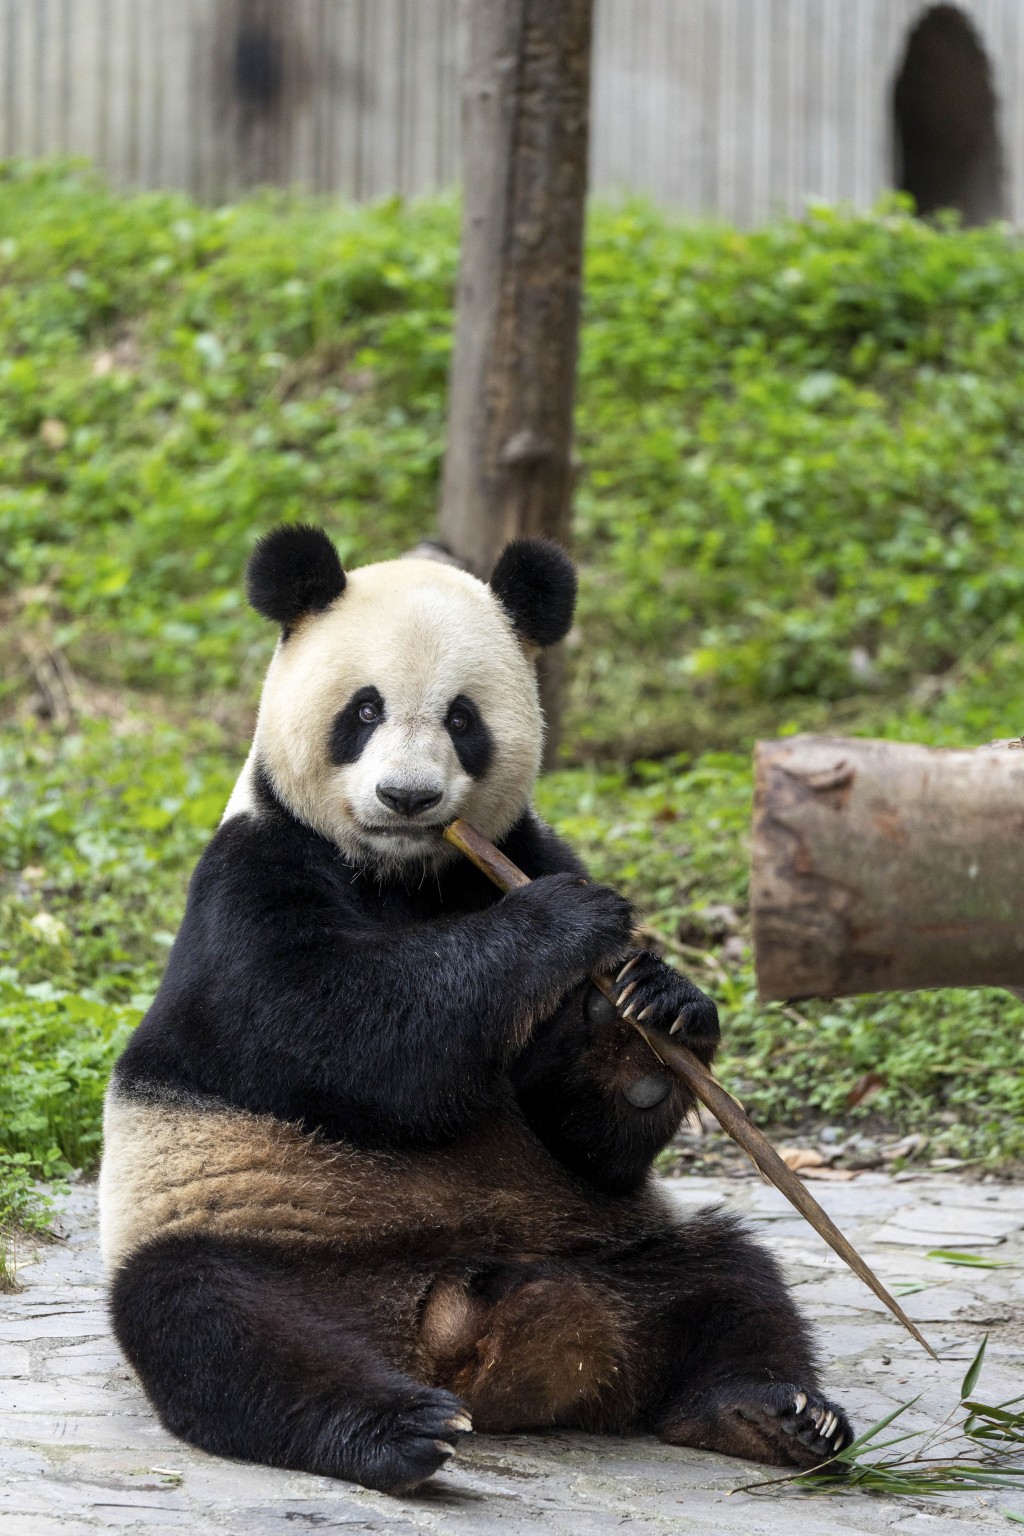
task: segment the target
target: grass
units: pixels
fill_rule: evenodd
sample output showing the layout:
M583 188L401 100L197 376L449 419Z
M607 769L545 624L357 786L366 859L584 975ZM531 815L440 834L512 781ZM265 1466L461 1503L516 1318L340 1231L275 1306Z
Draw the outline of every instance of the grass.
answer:
M997 990L859 999L787 1009L757 1006L746 936L749 751L753 736L818 726L960 745L1021 731L1024 564L1024 250L1004 231L925 227L895 203L868 217L822 211L751 234L679 224L639 204L591 212L577 438L576 538L583 585L574 635L563 766L540 786L540 805L592 863L640 902L669 952L720 999L728 1043L722 1074L762 1124L872 1117L929 1135L928 1150L998 1169L1024 1157L1023 1005ZM78 167L0 167L0 1024L0 1231L31 1219L31 1177L95 1163L104 1075L157 983L192 867L240 767L271 639L243 602L240 573L255 536L280 518L313 518L330 528L349 563L400 552L433 528L442 447L458 213L451 199L359 209L274 193L212 211L170 194L118 198ZM869 1106L847 1111L849 1090L869 1070L882 1080Z

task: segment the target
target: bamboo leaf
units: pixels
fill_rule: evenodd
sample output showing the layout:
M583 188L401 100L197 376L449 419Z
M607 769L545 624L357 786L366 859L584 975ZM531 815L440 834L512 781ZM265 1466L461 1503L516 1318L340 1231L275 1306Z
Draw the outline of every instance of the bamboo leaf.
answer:
M1011 1425L1024 1430L1024 1414L1011 1412L1001 1407L982 1404L968 1400L963 1400L963 1407L968 1410L972 1416L1001 1424Z
M964 1378L961 1388L960 1397L962 1402L970 1396L978 1380L984 1358L988 1340L987 1332Z
M952 1250L931 1250L925 1255L928 1259L953 1265L984 1268L1015 1267L1012 1261L994 1259L980 1255Z

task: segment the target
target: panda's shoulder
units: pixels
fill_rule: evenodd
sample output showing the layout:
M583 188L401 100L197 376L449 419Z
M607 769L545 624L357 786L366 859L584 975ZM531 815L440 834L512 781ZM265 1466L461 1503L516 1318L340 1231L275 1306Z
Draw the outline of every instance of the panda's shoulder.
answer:
M294 820L245 809L221 823L195 867L189 889L190 904L220 900L251 909L269 900L277 907L283 901L322 897L329 898L333 905L350 885L339 865L343 862L327 840Z

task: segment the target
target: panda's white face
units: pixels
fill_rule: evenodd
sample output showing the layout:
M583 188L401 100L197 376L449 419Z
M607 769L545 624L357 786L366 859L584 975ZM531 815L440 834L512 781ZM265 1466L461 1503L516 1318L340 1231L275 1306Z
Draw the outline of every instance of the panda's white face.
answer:
M411 559L380 563L348 572L344 592L323 612L304 617L276 649L265 683L251 760L264 766L280 799L299 818L335 842L355 862L386 874L417 865L429 868L454 855L440 833L453 818L463 816L492 840L506 833L525 808L540 767L543 729L534 669L504 610L488 587L467 573L431 560ZM231 804L238 809L246 800L241 782Z

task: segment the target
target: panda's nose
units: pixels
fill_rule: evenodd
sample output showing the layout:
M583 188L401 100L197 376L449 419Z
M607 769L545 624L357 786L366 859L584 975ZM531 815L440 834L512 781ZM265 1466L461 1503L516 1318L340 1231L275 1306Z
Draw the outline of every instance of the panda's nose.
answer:
M379 800L391 809L408 817L413 817L437 805L442 800L442 791L430 789L392 785L381 783L376 786L376 794Z

